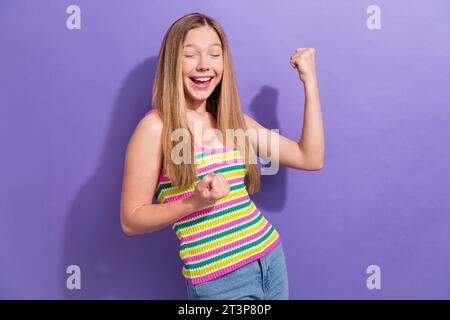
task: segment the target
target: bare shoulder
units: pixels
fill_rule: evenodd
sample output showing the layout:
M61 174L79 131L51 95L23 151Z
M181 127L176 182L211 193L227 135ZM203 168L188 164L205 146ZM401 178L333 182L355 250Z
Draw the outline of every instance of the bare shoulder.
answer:
M247 122L247 121L252 119L247 113L243 112L243 115L246 122Z
M139 122L137 126L137 128L141 129L149 133L161 133L162 131L163 125L161 117L159 113L155 111L156 112L151 112L145 115Z
M247 128L250 128L251 122L253 120L249 115L244 112L243 113L244 118Z
M154 161L161 157L161 148L162 131L163 125L162 120L157 112L151 112L140 119L129 141L127 149L128 153L132 159L138 159L145 162L150 161Z

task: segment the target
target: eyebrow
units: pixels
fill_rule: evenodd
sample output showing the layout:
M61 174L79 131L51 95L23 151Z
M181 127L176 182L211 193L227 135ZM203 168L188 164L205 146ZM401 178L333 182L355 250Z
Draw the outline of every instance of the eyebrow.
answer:
M184 46L185 48L188 47L193 47L198 48L196 45L192 44L188 44ZM210 47L215 46L219 46L220 48L222 47L220 43L214 43L210 45Z

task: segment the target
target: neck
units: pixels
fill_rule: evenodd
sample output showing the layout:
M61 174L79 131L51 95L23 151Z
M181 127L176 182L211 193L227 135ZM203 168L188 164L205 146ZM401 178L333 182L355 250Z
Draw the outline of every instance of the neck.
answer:
M186 107L188 111L194 111L199 114L204 114L207 112L206 109L206 100L202 100L204 101L186 101Z

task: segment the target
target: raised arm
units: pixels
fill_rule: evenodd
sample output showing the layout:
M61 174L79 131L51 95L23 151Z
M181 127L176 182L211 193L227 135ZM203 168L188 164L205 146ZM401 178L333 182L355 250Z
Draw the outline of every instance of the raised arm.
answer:
M324 133L320 102L318 83L316 74L315 57L315 48L298 48L290 61L292 67L298 70L300 79L303 84L305 92L305 100L303 126L301 136L298 142L278 134L264 127L245 113L244 116L247 127L257 131L256 135L250 135L253 147L257 150L258 156L265 156L272 157L271 150L271 139L275 139L279 144L279 164L285 166L297 169L308 170L320 170L324 164ZM258 134L262 131L263 134Z

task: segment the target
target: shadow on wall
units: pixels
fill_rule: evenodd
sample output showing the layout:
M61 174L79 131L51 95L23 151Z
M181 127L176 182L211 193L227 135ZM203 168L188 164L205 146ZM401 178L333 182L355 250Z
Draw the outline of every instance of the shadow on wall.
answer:
M129 237L122 232L119 212L124 159L127 144L138 122L151 107L151 90L158 57L151 57L135 67L124 81L116 97L109 129L106 135L106 139L96 171L77 194L69 210L65 224L61 274L62 279L61 284L62 297L66 299L184 299L186 295L184 279L181 274L182 263L178 256L178 240L171 229L167 228L151 234ZM81 269L81 290L69 290L65 286L68 275L64 271L71 264L78 265Z
M286 168L279 166L278 172L274 175L261 175L261 181L260 190L251 196L252 199L263 214L279 212L282 212L286 202L287 196L287 175ZM250 105L251 116L258 122L269 130L274 129L279 129L279 133L281 134L280 122L277 117L277 108L278 92L275 88L268 86L262 86L259 93L254 97ZM269 165L260 165L263 166L270 166Z

